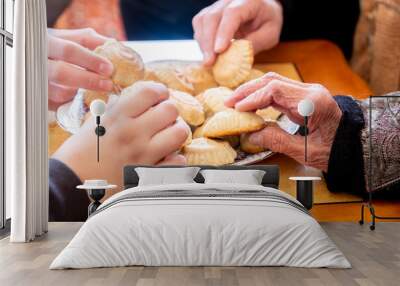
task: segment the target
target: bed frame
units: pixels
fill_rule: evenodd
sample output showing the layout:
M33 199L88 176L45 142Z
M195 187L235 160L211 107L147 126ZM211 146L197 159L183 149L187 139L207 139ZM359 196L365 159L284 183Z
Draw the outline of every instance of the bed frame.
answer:
M263 186L279 189L279 165L263 165L241 166L234 166L230 165L222 166L208 166L202 165L199 166L202 170L207 169L233 170L249 170L247 169L256 170L262 170L266 172L263 178L262 183ZM134 165L124 166L123 174L124 178L124 189L135 187L138 185L139 178L137 172L136 174L135 168L139 167L154 168L174 168L187 167L185 166L154 166ZM204 183L204 179L200 173L194 178L197 183Z

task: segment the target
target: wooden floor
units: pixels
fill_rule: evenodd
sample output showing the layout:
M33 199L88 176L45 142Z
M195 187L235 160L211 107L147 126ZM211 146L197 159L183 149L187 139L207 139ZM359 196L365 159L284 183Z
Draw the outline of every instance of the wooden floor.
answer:
M187 285L241 285L245 286L278 285L380 285L388 286L399 285L400 261L400 223L378 223L376 231L370 231L367 226L360 226L355 223L322 223L323 227L331 238L344 253L354 267L348 270L336 269L311 269L280 267L132 267L77 270L48 270L49 264L68 242L80 227L81 223L50 223L50 230L48 234L29 244L10 244L7 239L0 240L0 285L7 286L28 285L32 286L39 285L69 285L166 285L170 286Z

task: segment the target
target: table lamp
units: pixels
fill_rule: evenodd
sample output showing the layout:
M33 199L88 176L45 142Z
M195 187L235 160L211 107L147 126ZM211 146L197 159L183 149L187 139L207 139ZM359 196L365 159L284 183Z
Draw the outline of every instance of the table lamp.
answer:
M309 210L313 207L313 181L317 181L322 179L320 177L304 176L299 176L297 177L289 177L290 180L296 181L296 197L298 201L302 203L305 208ZM304 125L305 147L305 162L307 162L307 147L308 125L308 118L313 114L314 110L314 105L312 101L308 99L302 99L298 104L298 113L304 117Z
M302 116L304 117L304 123L305 143L305 162L307 162L307 146L308 126L308 118L313 114L314 110L314 105L312 101L308 99L302 99L298 104L298 113Z
M92 115L96 117L96 125L95 133L97 136L97 162L99 162L99 147L100 149L99 143L99 139L100 137L105 135L106 131L105 127L100 125L100 117L105 113L106 109L106 104L103 100L97 99L90 104L90 110L92 114Z

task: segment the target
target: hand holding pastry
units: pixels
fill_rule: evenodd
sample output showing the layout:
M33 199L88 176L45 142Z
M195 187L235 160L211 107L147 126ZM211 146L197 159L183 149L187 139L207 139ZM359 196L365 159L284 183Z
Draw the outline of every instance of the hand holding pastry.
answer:
M193 19L194 38L197 40L204 55L204 63L207 65L212 65L216 58L216 54L223 52L228 48L232 39L239 39L243 38L252 42L255 53L271 48L276 45L279 41L283 20L283 14L281 4L276 0L220 0L199 12Z
M69 30L58 30L48 29L48 76L49 104L50 109L54 110L60 105L71 100L75 95L78 88L107 92L113 90L113 83L110 79L113 72L113 66L111 62L105 58L95 54L91 51L108 40L108 38L101 36L91 29Z
M102 118L102 124L106 129L106 134L100 140L100 165L96 160L96 148L95 121L93 117L87 120L78 133L69 138L55 153L54 157L69 166L78 176L81 180L97 178L103 178L115 184L122 185L122 170L125 165L132 164L142 164L146 165L165 164L180 165L186 162L182 155L176 155L175 152L181 148L188 136L189 131L186 123L181 120L177 121L178 111L173 103L169 99L169 90L161 84L150 82L138 82L123 90L122 95L113 101L109 101L106 112Z
M136 82L144 79L144 64L139 54L132 49L113 39L109 39L103 44L97 47L94 51L94 53L103 57L111 62L114 68L111 77L114 89L113 93L120 93L120 91ZM110 93L93 90L85 90L84 95L85 104L89 106L92 101L96 99L100 99L107 102L109 94Z
M339 124L341 119L342 113L339 107L326 88L318 84L310 84L298 82L281 76L274 73L269 73L264 76L243 85L238 88L231 97L226 100L225 104L230 107L234 107L240 111L252 111L270 106L284 113L294 122L302 125L305 119L298 113L297 108L299 102L306 98L312 100L315 106L315 111L309 119L308 129L309 128L308 150L309 154L307 164L320 170L327 171L328 162L332 144ZM269 149L273 151L286 154L304 165L304 138L300 135L291 135L287 133L279 127L266 127L264 130L253 133L249 137L249 142Z

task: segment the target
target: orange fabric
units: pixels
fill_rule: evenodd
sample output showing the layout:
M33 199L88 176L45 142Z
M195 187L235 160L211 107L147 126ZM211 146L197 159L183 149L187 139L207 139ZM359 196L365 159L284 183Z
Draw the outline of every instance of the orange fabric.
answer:
M378 95L400 90L400 0L363 0L361 13L355 36L355 41L352 62L353 69L368 82L372 89L374 94Z
M119 0L72 0L71 4L66 9L57 20L54 27L61 29L65 29L92 28L102 35L120 40L126 40L126 36L122 19Z

